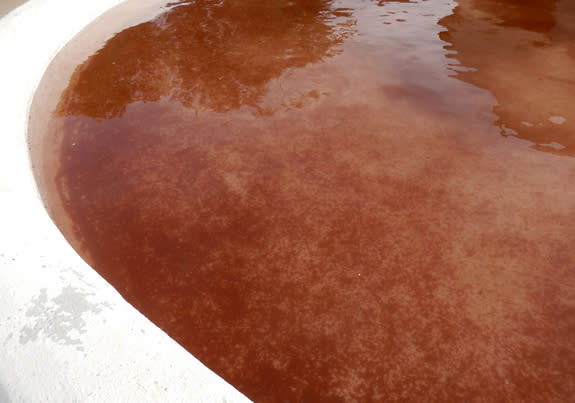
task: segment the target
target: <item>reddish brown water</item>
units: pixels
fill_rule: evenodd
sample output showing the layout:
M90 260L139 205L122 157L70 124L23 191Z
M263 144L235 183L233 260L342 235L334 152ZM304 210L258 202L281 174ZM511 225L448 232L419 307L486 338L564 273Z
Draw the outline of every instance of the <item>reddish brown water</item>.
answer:
M198 0L173 4L152 21L126 28L109 39L101 49L78 66L62 94L38 96L31 117L57 101L50 119L31 131L37 175L49 212L75 248L131 303L197 357L256 402L505 401L572 401L575 394L575 159L575 8L574 1L433 0L425 1L308 1ZM61 71L52 66L51 78Z

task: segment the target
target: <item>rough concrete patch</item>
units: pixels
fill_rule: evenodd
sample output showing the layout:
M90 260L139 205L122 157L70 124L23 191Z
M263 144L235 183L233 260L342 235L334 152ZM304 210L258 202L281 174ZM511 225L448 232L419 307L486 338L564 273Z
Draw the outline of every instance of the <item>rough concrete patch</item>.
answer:
M88 299L92 294L67 285L58 296L49 301L46 289L41 289L39 295L32 300L32 306L26 311L26 316L32 318L32 323L21 328L19 340L21 344L37 340L40 334L56 343L66 345L75 345L78 350L83 350L82 342L79 336L85 332L86 323L83 318L84 314L89 312L95 314L100 313L102 305L92 303Z

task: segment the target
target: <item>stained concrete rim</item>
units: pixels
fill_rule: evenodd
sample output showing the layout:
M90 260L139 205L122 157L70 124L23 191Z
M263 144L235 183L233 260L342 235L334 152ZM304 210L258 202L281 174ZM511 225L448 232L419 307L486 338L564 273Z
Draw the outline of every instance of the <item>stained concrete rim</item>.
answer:
M0 19L0 52L3 62L0 67L0 223L0 318L0 350L2 354L0 369L1 398L13 402L55 402L59 401L106 402L148 401L243 402L249 400L202 364L131 306L75 253L48 217L37 192L31 169L26 138L28 115L33 95L47 67L59 50L87 24L124 0L63 0L56 2L48 0L31 0Z

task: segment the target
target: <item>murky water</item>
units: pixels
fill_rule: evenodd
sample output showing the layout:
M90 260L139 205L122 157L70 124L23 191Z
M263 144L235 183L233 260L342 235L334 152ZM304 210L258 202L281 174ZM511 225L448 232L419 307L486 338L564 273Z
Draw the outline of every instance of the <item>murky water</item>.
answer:
M28 0L1 0L0 3L0 18L7 14L13 10L17 7L25 3Z
M64 92L36 99L32 115L48 102L57 103L49 121L30 134L44 143L35 160L38 180L50 213L72 244L125 298L207 365L257 402L502 401L568 401L575 394L575 289L575 190L575 20L575 1L560 0L295 1L201 0L170 3L151 21L132 26L112 36L99 51L78 64Z

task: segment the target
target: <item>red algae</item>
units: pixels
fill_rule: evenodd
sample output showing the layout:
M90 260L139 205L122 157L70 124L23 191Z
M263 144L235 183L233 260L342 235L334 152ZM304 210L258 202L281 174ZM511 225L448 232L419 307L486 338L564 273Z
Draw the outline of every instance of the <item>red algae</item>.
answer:
M101 49L77 66L62 94L38 93L31 116L40 116L45 103L56 105L47 123L32 125L31 139L41 191L53 219L76 250L133 305L208 366L256 402L503 401L569 401L575 393L575 292L571 284L575 278L575 208L573 142L571 71L575 71L569 20L575 17L569 1L459 1L307 1L200 0L171 3L153 20L132 26L110 37ZM59 71L57 58L51 74Z

